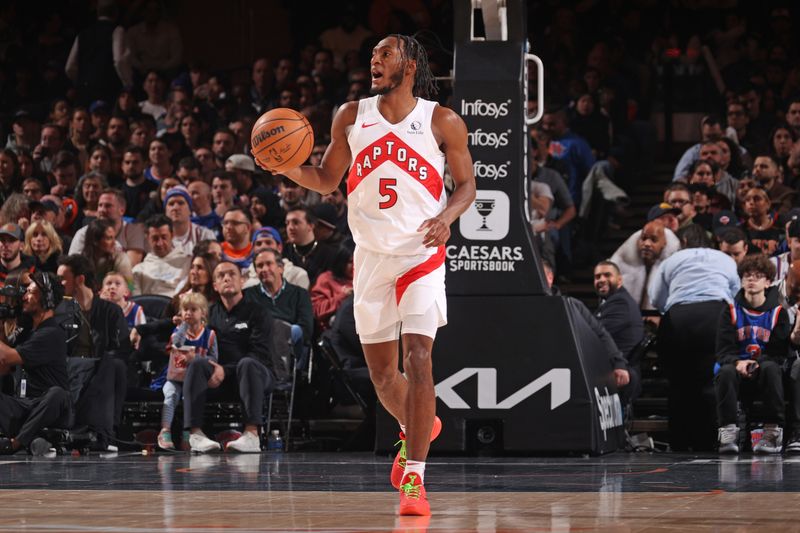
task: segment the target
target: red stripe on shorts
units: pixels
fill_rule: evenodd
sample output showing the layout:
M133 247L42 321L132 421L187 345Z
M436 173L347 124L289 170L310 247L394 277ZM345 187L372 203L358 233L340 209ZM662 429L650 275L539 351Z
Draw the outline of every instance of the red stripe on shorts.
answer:
M440 246L435 254L422 263L414 267L399 277L396 283L396 300L399 305L402 297L410 284L419 279L432 272L444 264L445 258L445 246Z

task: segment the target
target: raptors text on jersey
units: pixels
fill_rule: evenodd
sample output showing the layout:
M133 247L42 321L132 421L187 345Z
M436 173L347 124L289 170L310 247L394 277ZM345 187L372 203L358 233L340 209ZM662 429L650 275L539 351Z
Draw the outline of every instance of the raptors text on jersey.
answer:
M356 244L368 250L379 253L401 255L433 254L437 250L423 247L424 232L416 231L424 221L441 213L446 205L443 177L445 157L437 145L431 127L433 111L437 103L419 98L415 107L403 120L396 124L387 122L377 108L378 96L360 100L356 120L348 135L353 161L347 180L348 200L348 222Z

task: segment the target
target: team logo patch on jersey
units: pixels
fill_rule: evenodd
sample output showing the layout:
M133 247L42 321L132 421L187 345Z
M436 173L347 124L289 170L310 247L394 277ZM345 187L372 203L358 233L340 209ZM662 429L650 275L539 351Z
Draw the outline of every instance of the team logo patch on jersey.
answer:
M408 134L421 134L425 133L422 130L422 125L420 121L412 121L410 125L410 130L406 130Z

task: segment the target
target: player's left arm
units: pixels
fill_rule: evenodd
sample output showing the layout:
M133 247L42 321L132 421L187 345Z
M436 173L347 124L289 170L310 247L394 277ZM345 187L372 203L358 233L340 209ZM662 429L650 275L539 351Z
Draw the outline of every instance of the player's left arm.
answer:
M450 237L450 226L474 201L476 194L476 186L471 155L468 149L467 136L467 129L463 119L450 109L440 106L435 106L432 120L433 132L445 155L455 186L455 190L450 196L444 210L435 217L424 221L418 229L419 232L426 232L422 243L427 247L438 247L444 245Z

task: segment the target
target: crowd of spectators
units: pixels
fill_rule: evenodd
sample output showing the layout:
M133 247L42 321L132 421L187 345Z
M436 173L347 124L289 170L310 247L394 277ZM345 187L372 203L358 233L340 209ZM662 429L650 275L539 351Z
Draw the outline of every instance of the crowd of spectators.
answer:
M94 412L91 400L77 406L75 414L110 436L119 422L129 359L161 356L188 367L183 393L195 395L184 413L197 450L212 450L216 444L201 433L205 388L234 387L245 405L246 431L234 449L251 450L253 428L261 419L254 390L270 387L275 376L270 357L248 345L233 325L270 328L268 316L289 324L292 344L298 355L324 332L352 340L352 297L352 252L344 187L322 197L282 177L262 173L249 153L249 132L259 115L272 107L293 107L309 118L317 137L309 162L318 163L327 146L332 117L339 105L368 95L369 75L366 58L377 39L389 32L420 33L436 75L447 76L453 58L445 45L452 26L447 2L350 1L337 8L338 17L317 21L318 33L307 24L294 24L294 53L254 56L241 77L242 61L213 70L183 46L181 31L157 1L122 3L100 0L91 15L77 18L56 7L38 15L18 1L0 7L0 129L5 144L0 157L0 285L29 285L31 272L58 273L71 300L58 311L75 318L69 355L100 357L106 375L83 393L115 398L105 413ZM706 2L701 5L585 2L574 5L532 3L529 14L532 49L545 61L547 104L542 122L531 130L531 217L538 247L558 280L568 279L576 262L596 263L594 242L629 213L630 189L650 176L657 145L651 116L669 103L672 111L700 112L697 142L681 156L662 201L648 212L647 223L595 269L595 285L602 302L595 316L617 345L612 364L628 401L637 396L641 380L634 357L640 334L635 313L649 311L648 328L659 327L661 339L693 341L690 351L664 340L659 347L672 379L671 427L675 449L708 447L716 428L730 442L731 375L725 364L743 368L740 379L778 385L730 359L735 342L714 336L732 316L728 304L750 310L781 302L793 331L800 286L800 195L800 76L791 7ZM172 298L167 314L191 326L146 323L134 297L156 294ZM765 269L746 260L764 255L776 269L764 302L740 280L760 279ZM762 338L736 352L757 361L761 352L779 360L792 380L800 371ZM170 447L169 423L178 388L170 387L160 444ZM214 328L218 355L191 360L178 352L213 353L206 326ZM781 418L766 419L765 442L778 443ZM692 316L722 317L713 328L698 328ZM725 276L703 278L703 265L724 265ZM786 446L800 450L799 426ZM448 104L449 88L444 83L438 100ZM18 326L12 322L4 328L10 340ZM5 392L19 382L4 381Z
M669 382L669 425L671 449L739 451L739 406L749 413L751 424L763 424L754 452L800 451L800 425L797 416L797 343L795 268L800 266L800 98L796 18L792 18L792 8L771 4L755 13L749 6L710 3L670 12L676 24L654 22L658 9L616 8L594 4L558 8L544 34L542 55L549 66L550 96L541 122L531 130L533 160L530 193L531 218L539 249L563 283L569 281L575 263L595 265L594 280L600 303L596 316L605 328L631 327L644 318L645 329L657 335L659 360ZM646 220L608 259L597 263L596 241L609 228L620 229L622 219L630 216L630 190L650 177L653 146L648 113L667 109L696 117L696 141L680 155L660 201L648 210ZM627 36L592 40L592 36L620 23ZM639 30L649 23L660 29L650 42ZM764 409L749 409L754 398L762 400ZM638 330L634 345L644 339L644 331ZM784 448L783 425L790 424Z

